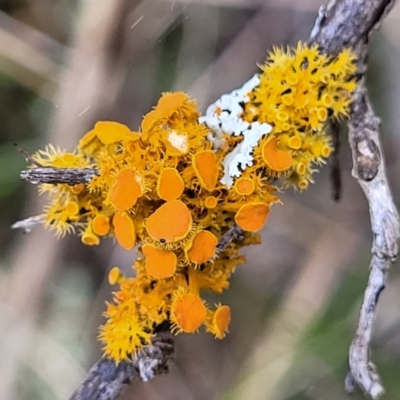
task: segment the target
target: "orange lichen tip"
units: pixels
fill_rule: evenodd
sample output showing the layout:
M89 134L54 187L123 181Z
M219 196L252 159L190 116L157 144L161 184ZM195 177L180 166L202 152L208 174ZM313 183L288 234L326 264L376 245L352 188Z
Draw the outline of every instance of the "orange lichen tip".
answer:
M171 93L164 93L161 98L160 98L156 107L156 111L159 112L162 117L168 118L181 107L184 105L185 101L187 101L188 97L185 93L181 92L175 92Z
M156 279L163 279L171 277L175 274L177 263L177 257L174 252L162 249L157 248L150 244L145 244L142 249L145 256L145 266L147 271L149 275Z
M100 240L98 236L94 233L93 232L90 226L86 228L81 237L81 241L86 245L98 245L100 242Z
M263 160L270 169L278 172L288 170L292 165L292 157L288 152L281 150L277 149L277 141L276 137L270 137L264 144L262 148L262 156Z
M218 199L216 197L212 196L208 196L205 200L205 204L206 208L210 209L214 209L218 204Z
M126 126L120 123L112 121L100 121L96 123L94 130L98 138L103 144L107 145L115 143L131 137L132 133L130 129Z
M142 119L141 127L143 134L148 133L155 125L159 119L159 117L158 113L154 110L152 110L144 116L143 121Z
M243 205L237 212L235 216L235 221L237 225L246 231L252 232L256 232L262 229L268 217L269 211L269 207L266 203L256 202Z
M172 200L165 203L157 209L154 213L150 215L146 222L146 228L148 233L154 240L161 241L168 243L180 240L186 237L192 227L192 217L190 212L186 205L181 200Z
M79 184L77 184L70 187L72 193L76 194L80 194L85 188L85 185L81 183Z
M66 204L65 209L66 212L70 217L75 215L78 214L79 210L79 206L77 202L73 201L70 201Z
M83 149L89 146L94 143L97 139L97 135L95 130L93 129L85 134L79 141L78 146L79 149Z
M297 134L289 139L288 145L291 149L295 149L297 150L301 148L302 143L301 139Z
M134 206L139 198L143 195L143 179L138 172L133 169L125 169L120 171L116 177L115 181L110 191L110 199L115 208L119 210L127 210Z
M185 185L183 180L175 168L168 168L163 170L159 176L157 186L157 192L160 198L164 200L174 200L181 196L184 190Z
M205 230L202 230L197 233L193 240L192 246L187 253L189 260L197 264L202 264L206 262L212 258L215 253L218 240L216 236L210 232Z
M213 316L213 319L212 324L214 329L213 330L216 337L220 339L223 338L228 330L229 325L231 320L231 314L230 307L225 305L221 306L219 306L216 310Z
M114 267L109 271L108 276L108 281L110 285L114 285L118 283L120 283L119 282L123 276L119 268L118 267Z
M242 178L237 179L234 186L234 191L235 189L236 193L242 196L247 196L251 195L254 191L255 190L255 186L254 182L250 179L241 177Z
M171 320L175 323L177 328L181 331L192 333L196 331L205 320L207 311L205 306L203 302L199 296L191 293L185 294L178 294L175 298L172 303L171 310Z
M103 236L108 234L110 230L110 225L109 218L103 214L100 214L96 215L92 222L92 228L95 233L100 236Z
M127 250L129 250L133 248L136 242L136 234L134 224L131 218L126 212L122 211L117 211L113 218L114 233L118 243L122 247Z
M193 168L197 177L199 180L202 187L209 191L213 191L215 188L218 179L219 167L217 158L214 152L210 150L205 150L197 153L193 155L192 162Z

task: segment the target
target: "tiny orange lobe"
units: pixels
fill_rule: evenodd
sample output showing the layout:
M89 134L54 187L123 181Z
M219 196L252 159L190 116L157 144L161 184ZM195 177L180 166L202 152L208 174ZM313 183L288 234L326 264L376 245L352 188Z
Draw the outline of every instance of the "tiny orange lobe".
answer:
M126 211L117 211L114 216L112 221L114 229L114 233L118 243L122 247L127 250L131 250L134 246L136 242L136 233L133 221Z

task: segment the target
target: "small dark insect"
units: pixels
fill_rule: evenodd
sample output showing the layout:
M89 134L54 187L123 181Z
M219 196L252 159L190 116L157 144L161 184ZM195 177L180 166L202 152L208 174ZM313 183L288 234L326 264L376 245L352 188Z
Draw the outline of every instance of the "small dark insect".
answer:
M161 244L165 244L166 243L166 239L162 238L160 238L159 241Z

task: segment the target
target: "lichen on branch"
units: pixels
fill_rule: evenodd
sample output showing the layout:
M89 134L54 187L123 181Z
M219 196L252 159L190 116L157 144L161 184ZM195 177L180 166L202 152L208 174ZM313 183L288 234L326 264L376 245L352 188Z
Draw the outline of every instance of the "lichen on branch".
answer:
M50 199L43 216L44 225L61 237L68 233L77 233L84 245L98 245L104 237L113 237L122 248L130 250L137 246L140 255L133 265L135 277L124 276L118 268L113 268L109 275L110 284L119 286L105 312L106 322L100 329L99 335L106 356L118 362L132 358L153 340L159 325L168 324L175 333L194 333L202 326L217 338L223 338L228 331L231 315L229 306L220 304L210 305L203 298L204 291L221 292L229 287L229 278L237 266L245 261L239 250L244 246L260 242L259 232L266 224L272 205L279 203L279 191L291 186L302 191L307 188L317 167L325 162L332 150L326 127L329 118L337 120L348 115L351 95L356 87L354 55L347 48L334 57L321 54L317 47L299 43L295 49L284 50L276 48L270 53L260 72L241 88L221 97L201 116L197 103L183 92L164 93L153 110L146 114L139 129L135 131L118 122L100 121L80 141L74 152L66 152L51 146L33 155L32 172L40 167L93 171L89 179L77 182L44 183L39 185L39 193L47 193Z

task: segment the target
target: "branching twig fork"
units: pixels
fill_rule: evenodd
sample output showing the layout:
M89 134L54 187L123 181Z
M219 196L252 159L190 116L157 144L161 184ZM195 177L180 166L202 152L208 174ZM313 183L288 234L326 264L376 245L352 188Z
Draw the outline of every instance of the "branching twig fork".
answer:
M357 385L370 397L377 399L385 392L374 364L370 360L370 344L375 313L380 294L385 286L391 262L397 257L398 250L396 241L399 236L399 217L391 195L386 176L383 153L379 138L379 119L375 116L369 101L363 78L353 96L349 125L349 140L353 156L353 176L357 179L365 194L369 204L372 231L374 236L373 241L369 280L364 295L357 330L349 350L349 370L345 382L346 391L352 393ZM369 34L379 26L394 4L393 0L335 0L320 9L319 16L311 35L311 40L319 44L326 53L334 54L346 46L351 46L358 56L358 71L364 74L367 68L367 46Z

